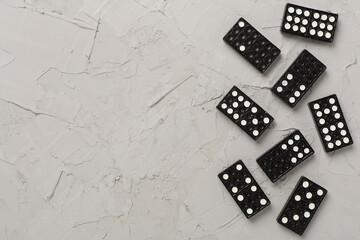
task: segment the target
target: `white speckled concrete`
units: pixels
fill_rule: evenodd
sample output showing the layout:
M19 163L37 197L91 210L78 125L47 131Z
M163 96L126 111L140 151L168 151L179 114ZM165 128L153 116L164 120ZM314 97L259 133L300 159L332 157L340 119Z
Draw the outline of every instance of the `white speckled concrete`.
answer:
M298 236L278 224L275 219L300 176L304 175L328 189L329 193L302 239L350 240L360 239L359 146L360 90L358 57L360 53L360 2L356 0L292 1L303 5L339 13L339 21L334 43L329 44L281 34L280 27L285 1L274 0L32 0L0 0L0 240L52 240L145 239L164 240L196 239L200 240L259 239L301 239ZM296 108L291 110L268 90L305 47L327 65L327 71ZM282 181L272 185L254 160L294 128L300 129L315 149L315 155L295 169ZM330 154L324 152L306 103L333 93L338 95L355 143L346 149ZM282 50L281 57L262 75L222 41L223 36L241 15ZM256 143L215 108L220 99L235 83L275 117L274 125ZM271 206L250 220L246 220L217 177L217 173L240 158L245 162L272 202Z

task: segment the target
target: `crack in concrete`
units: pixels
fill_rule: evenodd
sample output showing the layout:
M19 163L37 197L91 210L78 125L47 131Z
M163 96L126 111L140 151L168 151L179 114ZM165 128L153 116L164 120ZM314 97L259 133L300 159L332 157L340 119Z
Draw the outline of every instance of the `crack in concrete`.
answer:
M345 64L344 70L347 70L351 67L357 64L358 63L357 56L358 55L353 55L353 61L350 63L346 65Z
M64 119L60 117L47 113L34 110L29 107L23 106L22 105L10 100L6 100L6 99L0 97L0 100L2 100L6 102L24 110L30 112L36 116L42 115L45 116L57 119L65 122L69 124L75 124L75 122L71 122Z
M171 93L183 84L194 76L192 73L191 75L186 78L171 88L162 95L154 102L149 106L149 109L153 108L155 106L161 102L163 100Z
M89 55L88 53L88 57L87 59L89 63L95 46L96 40L98 34L101 21L101 13L100 11L99 17L97 23L96 29L94 35L92 45L90 51Z
M70 18L60 14L57 12L49 12L44 10L42 11L36 8L30 4L26 2L23 3L25 3L24 5L20 7L16 7L6 3L2 2L4 4L12 8L18 9L22 9L30 11L46 16L60 20L60 21L64 21L75 26L85 30L96 31L92 26L85 22L79 19L74 18Z

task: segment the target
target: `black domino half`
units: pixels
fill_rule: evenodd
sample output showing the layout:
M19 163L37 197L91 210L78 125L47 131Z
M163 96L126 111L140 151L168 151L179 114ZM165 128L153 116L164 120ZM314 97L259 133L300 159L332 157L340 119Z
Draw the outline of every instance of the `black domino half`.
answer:
M257 162L262 169L266 174L272 182L275 182L291 170L304 161L312 155L313 155L314 151L299 130L296 130L257 159Z
M243 18L240 18L236 23L224 37L223 40L228 44L241 55L246 59L261 72L264 72L277 57L280 53L280 49L278 48L260 33Z
M235 201L247 218L250 218L262 210L267 206L270 205L270 201L260 187L249 171L241 160L240 160L235 163L220 173L218 176L224 185Z
M282 225L296 233L302 235L316 212L327 193L327 190L305 177L301 177L296 186L278 217L277 222Z
M235 86L226 94L226 95L221 101L218 105L217 108L222 112L249 135L251 137L256 141L270 125L274 119L270 114L269 114L262 108L243 92Z
M312 86L320 76L326 69L326 66L305 49L301 53L276 83L273 87L272 90L275 94L291 107L294 107L301 99Z
M338 14L336 14L319 10L304 7L288 3L286 6L281 30L283 32L292 34L313 39L315 39L327 42L332 42L334 38L338 17Z
M353 144L353 141L342 111L339 101L336 95L334 94L329 96L328 96L309 103L309 107L312 114L318 130L319 135L323 143L326 152L330 152Z

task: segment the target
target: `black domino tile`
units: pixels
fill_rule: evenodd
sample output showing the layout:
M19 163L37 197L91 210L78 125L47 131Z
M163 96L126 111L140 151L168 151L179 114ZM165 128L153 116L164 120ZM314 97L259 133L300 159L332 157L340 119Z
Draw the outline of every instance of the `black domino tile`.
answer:
M272 89L275 94L287 104L291 107L295 107L295 106L302 98L326 69L326 66L310 53L306 50L303 50L301 53L292 64L275 84Z
M302 236L306 229L323 200L327 193L327 190L305 177L301 177L279 215L278 214L277 222L285 227L298 234Z
M270 205L270 201L246 167L243 162L240 160L235 163L217 175L242 211L247 218L251 218L266 207Z
M273 117L257 104L254 101L238 88L235 85L218 104L217 108L255 140L259 138L270 125L274 119Z
M257 162L262 169L272 182L276 182L278 180L298 165L303 162L312 155L313 155L314 151L310 145L298 129L288 136L258 158Z
M319 135L323 143L324 148L326 152L330 152L353 144L353 140L351 136L343 113L337 96L334 94L329 96L319 99L308 104L314 120L318 130Z
M228 44L236 51L246 59L261 72L264 72L277 57L281 51L243 18L240 18L236 23L224 37L223 40Z
M332 42L334 38L337 23L338 19L338 14L336 14L319 10L304 7L288 3L285 8L283 20L281 28L282 32L288 33L304 37L323 41L328 42Z

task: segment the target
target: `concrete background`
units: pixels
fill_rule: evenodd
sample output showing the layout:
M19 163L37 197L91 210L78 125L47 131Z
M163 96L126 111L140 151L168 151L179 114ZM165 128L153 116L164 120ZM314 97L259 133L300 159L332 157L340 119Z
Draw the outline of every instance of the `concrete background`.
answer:
M296 235L278 224L275 219L302 174L328 189L329 193L302 239L360 239L359 146L360 87L358 58L360 51L360 1L354 0L291 1L302 5L338 13L339 20L334 43L329 44L281 34L280 26L286 1L276 0L36 0L0 0L0 240L30 240L165 239L227 240L232 239L301 239ZM291 109L271 93L269 89L305 47L327 66L326 72L295 109ZM300 129L314 148L315 155L295 169L282 181L272 185L254 160L295 128ZM337 93L355 143L353 146L330 154L324 152L306 103L333 93ZM242 159L272 201L272 205L251 220L246 219L217 178L217 173L238 159ZM241 15L282 50L281 57L262 75L223 42L222 38ZM256 142L214 108L221 98L233 85L237 85L275 118L273 126Z

